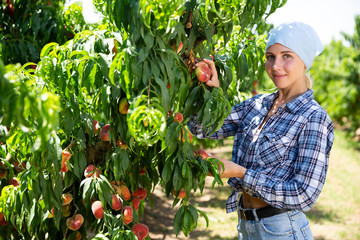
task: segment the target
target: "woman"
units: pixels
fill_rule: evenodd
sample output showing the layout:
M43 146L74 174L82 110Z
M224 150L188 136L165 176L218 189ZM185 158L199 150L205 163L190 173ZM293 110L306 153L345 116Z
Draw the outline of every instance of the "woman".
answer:
M314 30L308 25L297 22L283 24L269 32L266 48L266 71L278 90L271 94L260 94L233 107L231 113L227 118L219 131L210 136L205 136L202 132L201 126L192 121L188 124L193 134L200 138L218 139L230 136L235 136L233 148L232 162L220 159L224 164L224 171L221 176L225 178L229 178L228 183L233 188L233 192L228 199L226 206L227 212L238 211L239 217L238 229L239 233L239 239L313 239L308 220L303 212L311 209L319 195L324 184L328 166L329 155L334 138L333 127L331 120L326 112L313 98L310 79L306 76L306 71L310 68L315 57L322 52L323 46ZM212 87L218 87L219 83L215 66L211 60L204 60L209 66L212 72L212 78L206 84Z

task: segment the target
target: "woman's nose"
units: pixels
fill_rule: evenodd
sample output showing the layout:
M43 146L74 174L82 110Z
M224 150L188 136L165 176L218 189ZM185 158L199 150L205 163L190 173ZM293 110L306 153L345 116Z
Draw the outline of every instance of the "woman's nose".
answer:
M273 62L273 67L272 65L273 69L273 70L277 70L281 68L282 65L280 59L279 58L275 58Z

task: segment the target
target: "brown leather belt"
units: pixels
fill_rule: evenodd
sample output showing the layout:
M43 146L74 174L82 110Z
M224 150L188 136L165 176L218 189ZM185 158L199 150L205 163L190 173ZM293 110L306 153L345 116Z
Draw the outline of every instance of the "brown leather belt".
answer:
M273 216L279 214L289 211L288 209L281 209L273 207L269 205L255 210L257 215L258 219L260 219ZM239 213L242 219L247 220L255 220L255 217L252 210L245 210L239 209Z

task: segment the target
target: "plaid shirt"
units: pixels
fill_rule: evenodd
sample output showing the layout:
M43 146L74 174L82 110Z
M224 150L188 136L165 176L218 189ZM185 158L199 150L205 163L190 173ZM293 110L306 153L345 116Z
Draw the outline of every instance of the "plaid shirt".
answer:
M188 125L190 129L197 138L204 138L219 139L231 136L235 136L232 155L232 161L248 169L243 179L232 177L227 181L234 190L227 200L226 209L228 213L237 210L238 194L244 191L253 196L261 199L274 207L288 209L309 210L314 204L319 195L324 184L327 171L330 151L334 140L333 124L327 113L313 98L313 91L309 90L294 100L279 108L266 122L260 132L256 131L268 113L278 95L278 91L271 94L258 95L232 107L231 113L225 120L221 129L210 136L205 136L200 125L191 120Z

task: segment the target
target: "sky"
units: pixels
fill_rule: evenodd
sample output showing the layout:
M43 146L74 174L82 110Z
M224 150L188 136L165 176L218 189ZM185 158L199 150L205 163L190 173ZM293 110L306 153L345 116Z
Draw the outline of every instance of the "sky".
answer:
M288 0L286 4L281 8L277 9L274 14L270 15L267 20L268 23L272 23L276 26L284 22L299 21L306 23L312 26L319 36L320 40L326 45L330 43L332 39L337 40L343 39L340 32L344 32L351 35L354 33L355 23L355 16L356 14L360 15L360 0Z
M337 40L343 39L340 32L344 32L351 35L354 33L355 21L355 15L360 13L360 0L288 0L286 4L281 8L277 9L275 13L268 17L267 22L275 25L276 26L284 22L295 21L300 21L311 25L318 34L324 45L326 45L330 43L332 39ZM78 1L83 1L84 17L87 22L97 22L99 19L93 12L92 0L68 0L69 2Z

